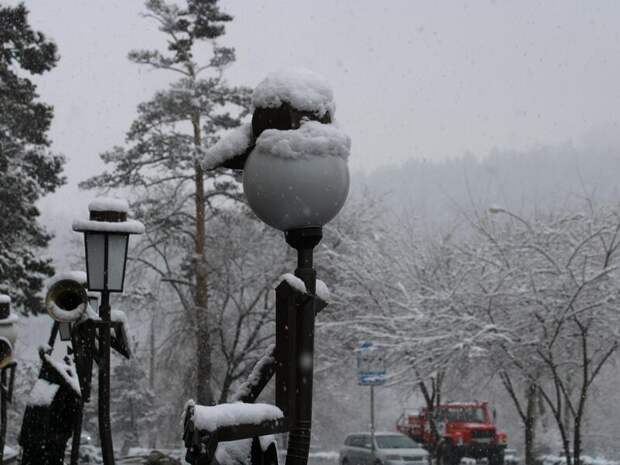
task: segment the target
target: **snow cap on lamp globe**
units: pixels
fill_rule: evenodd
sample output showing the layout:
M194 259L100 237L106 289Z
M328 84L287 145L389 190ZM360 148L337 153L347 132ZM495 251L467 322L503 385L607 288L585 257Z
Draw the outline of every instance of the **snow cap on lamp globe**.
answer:
M286 128L264 128L256 140L255 146L245 163L243 182L249 205L259 218L271 226L282 231L322 226L334 218L343 206L347 196L350 182L347 162L350 151L350 137L331 118L335 110L332 91L324 79L313 73L303 70L284 70L270 75L254 91L253 101L258 110L263 107L273 108L277 106L284 113L284 121L290 116L290 125ZM293 108L282 107L286 104Z

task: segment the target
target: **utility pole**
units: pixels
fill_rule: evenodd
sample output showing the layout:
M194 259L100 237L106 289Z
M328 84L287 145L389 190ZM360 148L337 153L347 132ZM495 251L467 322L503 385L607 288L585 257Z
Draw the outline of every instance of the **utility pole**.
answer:
M370 421L371 443L371 449L374 457L375 445L375 426L374 403L374 385L370 385Z
M361 386L370 386L370 424L371 450L374 458L375 450L375 410L374 387L385 384L386 378L386 370L384 353L379 347L372 342L368 341L363 341L356 350L357 360L357 368L358 384Z

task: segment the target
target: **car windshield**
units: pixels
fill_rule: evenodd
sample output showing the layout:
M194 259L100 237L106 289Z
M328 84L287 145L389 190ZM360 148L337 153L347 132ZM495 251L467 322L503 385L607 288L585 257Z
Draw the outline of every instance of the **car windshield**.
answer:
M474 408L470 407L445 407L437 409L436 413L438 421L472 422L482 423L485 422L485 417L483 409L479 407Z
M408 437L399 435L388 435L384 436L376 436L377 447L380 449L394 449L417 448L418 446L414 441Z

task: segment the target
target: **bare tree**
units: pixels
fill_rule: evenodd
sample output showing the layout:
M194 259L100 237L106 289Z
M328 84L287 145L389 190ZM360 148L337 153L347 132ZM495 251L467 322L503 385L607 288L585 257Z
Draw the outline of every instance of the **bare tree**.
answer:
M499 331L479 319L472 308L471 273L473 265L462 257L454 242L456 238L451 231L436 238L425 235L413 224L404 222L389 234L382 221L365 228L365 234L340 234L339 248L331 249L327 255L334 269L339 291L334 293L334 311L326 321L322 320L318 327L340 347L330 351L334 359L323 362L336 364L346 350L351 351L360 340L372 340L386 352L389 366L391 385L407 386L411 391L420 391L430 413L440 402L446 382L459 367L477 357L482 348L498 337ZM432 420L432 427L437 437L441 434ZM432 453L439 454L439 448Z
M613 278L617 265L618 232L620 228L620 218L615 210L590 207L586 213L562 215L556 213L540 214L526 218L496 207L492 212L504 214L504 221L481 215L474 224L479 239L462 248L465 256L478 263L478 297L476 305L480 318L495 326L504 328L504 337L492 347L487 347L491 359L524 424L527 465L532 464L536 414L535 401L539 395L551 410L561 437L568 464L581 464L581 430L589 394L594 382L617 348L616 331L619 321L613 303L617 297L619 289ZM515 379L519 380L523 395L519 397Z

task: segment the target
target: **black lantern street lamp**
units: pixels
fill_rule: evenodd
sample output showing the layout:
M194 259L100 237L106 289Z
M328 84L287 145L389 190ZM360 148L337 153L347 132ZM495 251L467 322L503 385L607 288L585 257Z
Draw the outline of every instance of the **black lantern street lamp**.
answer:
M84 233L88 290L101 292L99 316L103 324L99 330L99 385L98 412L103 461L105 465L114 465L114 456L110 420L110 376L111 310L109 300L109 293L123 291L129 234L143 234L145 228L140 222L127 219L128 205L126 201L118 199L99 198L89 204L90 219L85 221L79 220L73 222L73 230Z
M11 300L9 296L0 293L0 465L3 463L3 457L5 441L7 430L7 415L8 403L11 402L15 376L15 370L17 364L13 358L13 352L17 336L15 325L18 317L11 315L10 308Z

